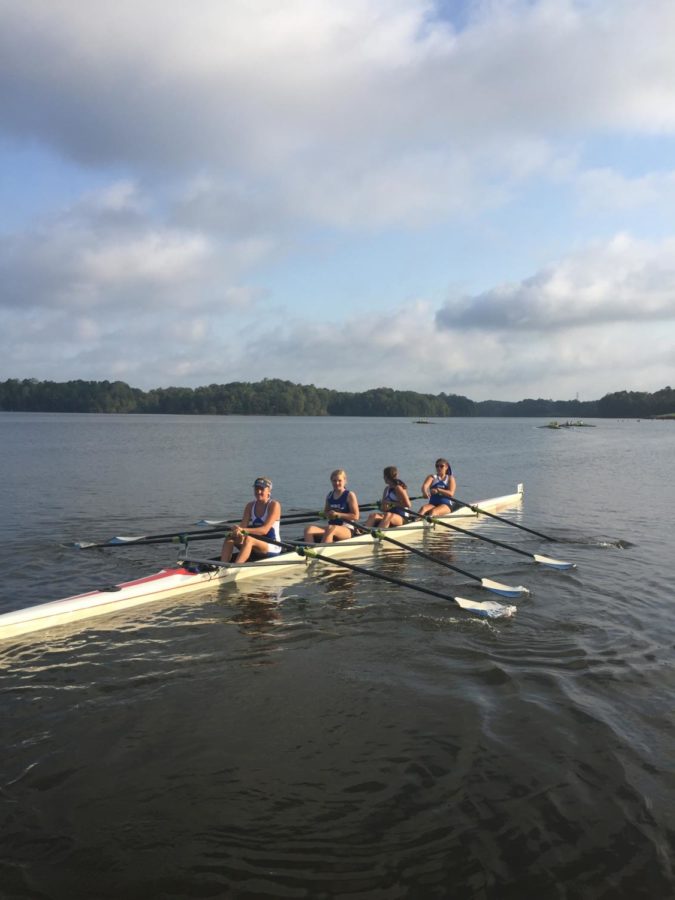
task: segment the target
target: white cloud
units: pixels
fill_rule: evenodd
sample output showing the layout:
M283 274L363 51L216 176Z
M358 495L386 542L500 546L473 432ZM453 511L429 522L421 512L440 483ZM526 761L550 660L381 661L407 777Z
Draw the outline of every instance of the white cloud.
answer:
M533 383L558 397L582 375L601 392L610 378L658 379L672 362L670 330L655 327L674 318L675 239L640 240L627 215L648 206L668 214L673 197L674 172L651 172L648 162L622 168L584 153L590 141L610 141L614 134L671 138L675 132L675 3L650 0L649 10L628 0L476 0L459 30L431 0L289 0L281 5L270 0L123 0L107 6L64 0L0 0L0 149L25 143L95 173L106 186L20 228L5 227L0 236L2 358L6 373L58 378L67 359L71 377L124 377L140 386L274 376L355 390L378 385L516 398ZM627 219L589 238L580 216L561 237L550 220L557 212L541 185L583 200L593 212L621 210ZM293 289L339 305L331 278L341 268L355 271L357 319L338 313L308 325ZM510 223L526 239L528 224L544 222L548 235L504 275L484 248L508 244ZM437 298L451 278L460 284L463 247L485 267L472 282L492 286L445 302L402 305L404 293ZM394 278L404 269L396 250L421 235L430 251L400 289ZM321 260L308 262L327 230L339 259L319 278ZM378 254L385 261L361 278L358 263ZM378 292L387 315L363 307ZM650 353L633 346L637 331L649 342ZM30 172L20 190L31 193Z
M92 247L83 251L80 262L82 276L88 281L96 283L99 288L126 283L148 283L157 285L167 282L172 283L179 279L193 279L207 261L210 249L206 240L198 235L167 234L153 229L135 237L127 237L114 243Z
M652 172L642 175L630 177L615 169L605 167L579 171L572 179L578 192L581 205L586 210L619 210L624 211L648 207L662 208L670 214L675 204L675 170Z
M675 356L675 337L652 322L595 324L575 329L572 338L569 331L552 329L537 341L525 332L461 330L444 331L436 328L434 307L426 301L417 301L381 314L360 314L339 322L307 324L296 320L243 335L228 355L229 368L224 371L222 358L214 358L208 349L200 356L201 371L192 370L198 384L246 377L245 360L264 359L266 376L354 391L383 386L433 393L459 393L474 399L520 399L527 396L567 399L582 391L585 399L595 399L628 383L639 389L655 389L672 381L672 367Z
M653 245L624 235L619 235L604 245L596 244L578 252L518 283L501 285L477 296L448 300L437 314L437 324L446 329L477 329L489 331L556 331L589 325L617 322L675 321L675 237Z
M64 361L76 373L68 377L119 378L144 389L172 384L195 385L274 377L317 386L356 391L382 386L433 393L459 393L473 399L518 399L528 396L568 399L580 391L583 399L594 399L630 384L631 389L653 390L672 382L675 345L673 334L651 321L593 323L569 329L543 329L537 339L523 330L437 329L433 304L419 300L381 314L367 312L323 324L292 317L262 317L254 329L242 321L234 328L219 326L209 316L168 311L167 315L135 314L131 329L127 316L108 317L104 324L84 316L72 319L55 310L3 330L15 367L32 362L32 376L63 381Z
M308 190L294 190L294 208L322 221L358 225L364 209L379 210L372 220L378 225L452 213L461 204L470 209L473 184L481 201L484 168L516 180L552 163L552 144L562 132L632 129L658 134L675 130L675 61L670 38L675 27L675 6L668 0L651 0L648 12L627 0L547 0L477 4L467 27L458 33L424 0L360 0L338 5L328 0L291 0L281 6L265 0L226 3L204 0L200 3L123 0L106 8L76 3L3 0L0 77L10 87L0 105L5 134L37 139L86 164L134 166L143 171L212 172L221 180L236 173L236 180L264 178L271 195L283 199L287 180ZM335 200L342 195L341 210L333 215Z
M49 217L23 233L0 237L0 267L4 288L0 298L0 307L20 309L60 308L64 310L97 308L112 314L119 308L145 310L217 307L223 312L253 299L255 292L237 282L241 274L267 256L273 249L269 240L257 237L221 241L217 246L204 232L164 223L149 210L150 203L125 184L111 186L99 195L90 194L70 209Z

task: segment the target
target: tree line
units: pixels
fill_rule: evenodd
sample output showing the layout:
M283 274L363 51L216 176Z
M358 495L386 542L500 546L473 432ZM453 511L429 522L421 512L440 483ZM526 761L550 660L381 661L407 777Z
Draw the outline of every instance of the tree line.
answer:
M193 388L177 387L159 388L143 391L120 381L91 381L77 380L65 382L40 381L36 379L9 379L0 383L0 410L7 411L160 414L340 416L383 416L436 418L460 416L599 417L646 417L664 415L675 412L675 390L666 387L655 393L623 391L606 395L597 401L527 399L515 402L490 400L475 402L461 395L441 393L436 395L380 387L362 392L344 392L276 379L264 379L258 382L237 382Z

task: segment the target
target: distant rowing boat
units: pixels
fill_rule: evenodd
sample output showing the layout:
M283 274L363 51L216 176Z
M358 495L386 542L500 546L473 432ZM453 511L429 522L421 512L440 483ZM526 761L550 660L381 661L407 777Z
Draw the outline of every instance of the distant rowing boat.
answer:
M589 427L597 427L593 424L584 422L580 420L574 421L558 422L554 420L544 425L536 426L539 428L557 429L564 428Z
M428 419L424 418L421 418L413 421L414 424L418 424L429 425L436 424Z
M294 552L282 552L276 556L241 564L231 563L224 566L215 566L206 561L193 562L179 561L175 566L138 579L104 587L81 594L0 615L0 640L5 639L110 613L202 588L238 582L250 578L296 571L300 573L310 565L310 560ZM373 553L380 545L378 538L370 534L363 534L338 543L313 545L313 549L322 556L333 557ZM400 540L414 540L435 527L433 519L415 521L386 531ZM516 506L522 499L524 488L520 483L515 493L485 500L474 505L482 509L494 512ZM459 520L463 527L471 526L479 517L471 508L464 506L438 519L447 522Z

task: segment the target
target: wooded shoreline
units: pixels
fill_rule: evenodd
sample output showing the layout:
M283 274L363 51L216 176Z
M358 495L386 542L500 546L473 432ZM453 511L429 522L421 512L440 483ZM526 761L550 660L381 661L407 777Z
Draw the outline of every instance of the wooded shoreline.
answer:
M337 416L410 417L444 418L461 416L482 417L507 416L511 417L638 418L668 417L675 415L675 391L668 386L654 393L627 391L611 393L593 401L538 399L525 399L518 401L474 401L464 396L442 392L436 395L382 388L369 389L363 392L344 392L276 379L266 379L256 382L237 382L193 388L181 387L158 388L147 391L131 387L123 381L90 381L78 380L63 382L41 381L34 379L9 379L0 383L0 411L154 414Z

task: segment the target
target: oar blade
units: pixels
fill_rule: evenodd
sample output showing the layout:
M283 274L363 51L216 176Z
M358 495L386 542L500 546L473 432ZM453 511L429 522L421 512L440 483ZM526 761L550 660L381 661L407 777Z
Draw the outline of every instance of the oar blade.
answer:
M562 570L567 570L577 567L574 563L566 561L554 559L550 557L539 554L532 554L535 561L546 566Z
M148 539L149 535L144 535L128 536L120 535L118 536L114 536L107 541L106 544L112 546L123 544L133 543Z
M487 601L476 601L454 596L454 601L463 609L480 617L493 619L500 618L507 618L512 616L516 613L517 608L511 605L507 606L491 600Z
M486 589L501 596L509 598L515 598L527 593L528 595L529 591L525 586L511 586L486 578L481 578L481 585Z
M99 542L92 542L82 541L74 542L73 546L77 549L104 548L110 546L117 546L141 542L146 540L148 536L144 535L139 535L135 536L115 536L105 541Z

